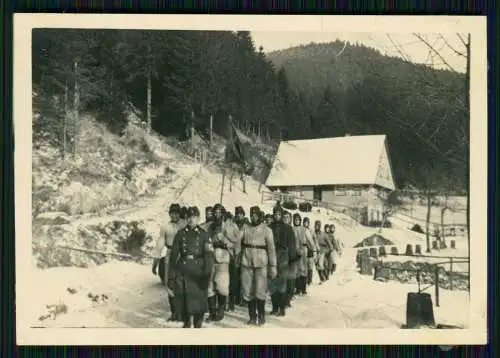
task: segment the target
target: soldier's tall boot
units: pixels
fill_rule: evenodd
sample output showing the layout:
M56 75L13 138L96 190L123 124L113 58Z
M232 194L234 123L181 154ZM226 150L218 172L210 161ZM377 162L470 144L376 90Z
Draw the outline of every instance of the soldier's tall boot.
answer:
M302 295L307 295L307 277L305 276L301 276L300 286L300 290Z
M324 270L318 270L318 274L320 278L320 284L324 283L326 280L325 274Z
M172 297L168 297L170 312L171 310L171 315L168 319L167 321L177 321L179 320L176 313L175 306L175 299Z
M286 297L286 306L289 308L291 308L291 301L293 297L295 290L295 279L289 279L287 285L287 289L285 297Z
M218 294L217 297L218 304L217 309L216 317L216 321L221 321L224 317L225 313L226 301L226 296Z
M286 293L279 293L277 297L277 299L279 310L277 316L284 316L286 315L287 297Z
M250 318L248 322L246 323L249 325L256 325L257 323L256 301L257 300L250 300L248 303L248 308L249 318Z
M332 265L332 274L336 271L336 267L337 265L338 264L334 263Z
M273 293L271 296L272 307L272 311L269 313L272 315L277 315L279 312L279 293Z
M313 272L311 268L309 271L308 269L307 284L310 285L312 284L313 276Z
M258 320L258 325L261 326L265 324L266 323L265 316L265 300L257 300L257 304Z
M207 319L207 322L211 322L216 321L217 307L217 299L216 295L215 295L208 298L208 307L209 315Z
M235 311L235 298L233 293L230 293L228 299L228 310L231 311Z
M300 295L301 291L300 293L300 276L298 276L295 280L295 295Z
M202 328L202 326L204 314L198 314L193 317L193 322L194 328Z
M183 327L181 328L191 328L191 316L190 316L186 314L185 314L183 318Z

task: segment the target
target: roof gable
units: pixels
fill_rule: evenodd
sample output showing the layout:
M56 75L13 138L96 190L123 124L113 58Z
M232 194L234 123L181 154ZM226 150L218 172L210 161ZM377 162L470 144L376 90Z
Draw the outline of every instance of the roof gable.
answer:
M365 136L353 136L305 140L287 141L281 142L271 170L266 182L266 186L294 186L327 185L370 184L375 184L379 169L379 162L381 158L381 154L385 149L386 135L367 135ZM386 187L383 183L378 185Z
M389 189L394 190L395 188L390 162L388 157L387 146L385 142L380 155L379 164L377 175L375 180L375 184L376 184Z

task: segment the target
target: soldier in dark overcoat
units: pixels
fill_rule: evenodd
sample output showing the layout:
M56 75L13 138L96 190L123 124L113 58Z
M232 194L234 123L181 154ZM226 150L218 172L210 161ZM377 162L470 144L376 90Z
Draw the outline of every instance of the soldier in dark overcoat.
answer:
M273 233L273 237L275 245L277 264L277 275L275 279L270 280L269 289L271 296L272 310L270 314L281 316L285 316L286 309L288 301L286 293L287 291L287 282L290 263L295 262L298 258L293 230L291 227L283 222L283 210L281 206L275 206L273 209L274 218L273 223L269 226Z
M207 232L198 226L200 213L197 207L190 207L187 211L187 226L182 230L178 232L173 241L172 249L170 253L170 260L173 270L169 270L168 283L168 288L174 293L175 301L175 305L184 323L184 328L191 328L191 317L195 328L201 328L204 315L207 311L208 282L213 269L214 259L214 251L210 237Z
M329 253L330 249L330 245L327 238L327 234L324 232L322 232L321 221L317 220L315 223L315 228L313 236L316 242L319 249L319 253L317 263L317 269L320 280L320 284L327 280L328 278L326 271L326 258Z
M265 310L264 310L268 287L268 275L270 279L275 278L277 273L276 260L276 255L272 231L266 224L261 221L260 208L255 206L250 209L251 225L243 227L243 233L242 238L239 244L236 248L237 265L241 266L241 280L243 297L248 304L248 311L250 319L247 324L256 325L256 324L263 325L265 322Z
M273 216L272 214L266 214L265 217L265 221L268 226L270 226L273 222L274 221Z

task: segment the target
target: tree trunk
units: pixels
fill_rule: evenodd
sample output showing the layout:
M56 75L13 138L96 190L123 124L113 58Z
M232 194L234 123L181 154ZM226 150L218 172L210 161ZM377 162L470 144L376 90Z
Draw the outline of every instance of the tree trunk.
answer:
M147 80L147 112L146 125L146 129L147 133L150 133L152 129L151 106L151 100L152 96L151 91L152 84L151 83L151 67L152 66L148 65Z
M467 52L466 81L466 94L466 100L465 102L467 110L468 117L465 121L465 128L467 128L467 133L469 133L468 129L470 118L470 76L471 48L470 50L471 42L471 36L469 32L468 39L466 48ZM469 176L470 160L470 133L467 139L466 144L468 159L466 169L468 186L467 189L467 203L466 207L467 223L467 231L468 255L470 260L470 180ZM470 289L470 273L468 276L469 281L468 285ZM470 263L469 268L470 270Z
M68 93L69 91L67 81L65 85L64 103L64 107L63 128L63 158L66 158L67 153L68 149L68 137L67 139L68 131L68 122L69 112Z
M213 140L213 115L210 115L210 144L212 144Z
M431 252L430 243L430 227L431 207L431 193L429 189L427 192L427 206L426 225L426 251L427 253Z
M75 156L78 152L78 132L79 110L79 96L78 73L78 63L76 60L74 63L74 99L73 108L74 112L73 127L73 153Z
M445 199L444 206L441 210L441 218L440 216L441 223L440 221L441 227L441 236L444 243L446 242L445 239L446 236L444 222L444 216L447 209L448 211L448 207L447 203L448 199L448 195L446 193L445 195Z

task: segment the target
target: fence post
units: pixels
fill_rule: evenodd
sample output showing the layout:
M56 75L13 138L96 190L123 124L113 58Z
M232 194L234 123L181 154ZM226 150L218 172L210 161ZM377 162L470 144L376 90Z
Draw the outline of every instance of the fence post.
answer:
M420 272L419 268L416 272L417 277L415 278L417 278L418 288L418 293L421 293L420 284Z
M435 297L436 307L439 307L439 266L437 265L435 265Z
M264 192L262 189L261 194L261 204L263 204L264 200Z
M453 290L453 257L450 257L450 290Z

